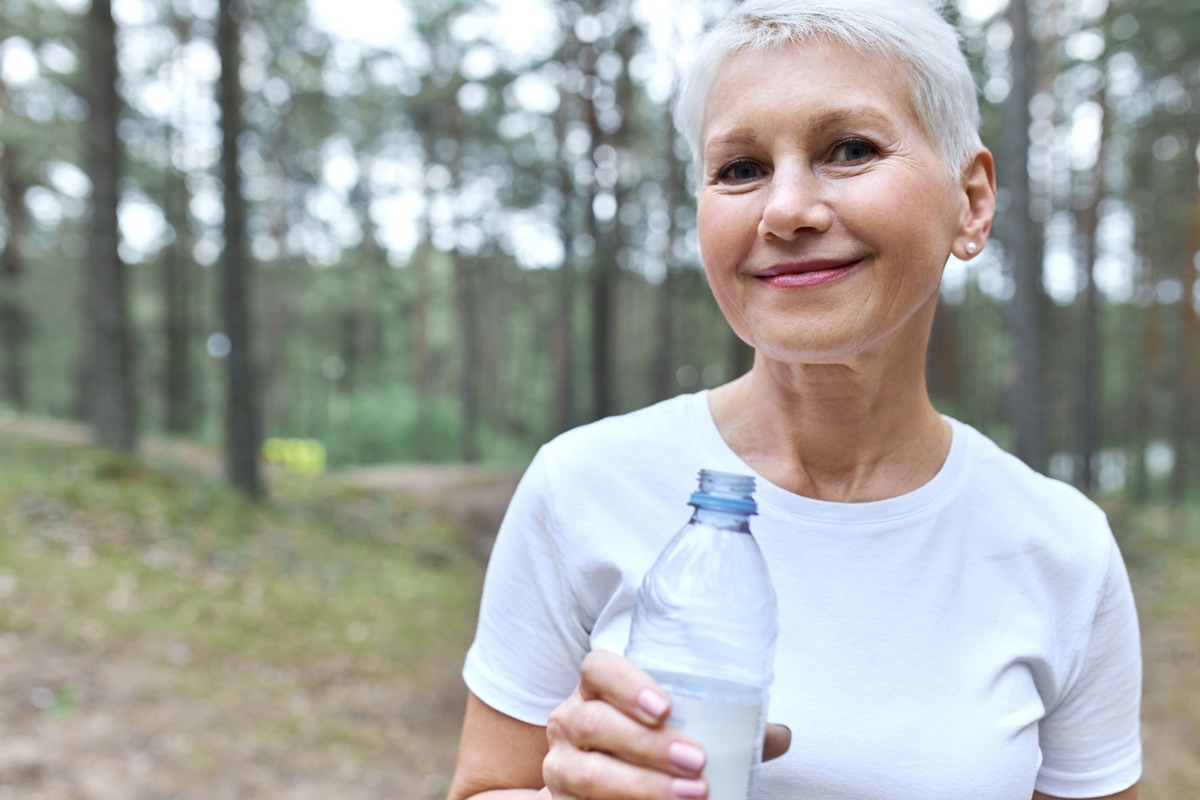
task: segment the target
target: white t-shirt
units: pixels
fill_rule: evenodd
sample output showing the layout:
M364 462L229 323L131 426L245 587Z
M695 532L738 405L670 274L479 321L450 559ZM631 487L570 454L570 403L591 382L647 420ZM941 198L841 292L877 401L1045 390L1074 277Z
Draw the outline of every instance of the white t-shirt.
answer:
M779 601L780 624L768 718L791 727L793 741L788 754L762 766L756 798L830 800L1029 800L1034 789L1062 797L1097 797L1124 790L1141 776L1139 716L1141 673L1137 621L1127 573L1103 513L1075 489L1037 474L964 423L950 420L954 434L947 461L932 481L900 497L865 503L831 503L797 496L756 476L759 514L750 523L771 570ZM690 517L689 497L700 468L755 474L721 439L704 392L575 429L544 445L524 475L501 528L488 568L478 628L463 671L467 686L484 702L507 715L538 725L574 690L581 660L592 648L624 652L637 586L665 543Z

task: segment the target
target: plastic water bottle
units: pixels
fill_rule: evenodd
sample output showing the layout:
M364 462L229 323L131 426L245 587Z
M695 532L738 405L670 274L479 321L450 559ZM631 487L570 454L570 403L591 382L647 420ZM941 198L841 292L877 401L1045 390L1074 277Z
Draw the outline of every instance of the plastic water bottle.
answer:
M668 724L697 738L707 754L704 775L709 784L709 800L746 800L753 772L760 759L777 630L777 603L767 564L749 529L749 517L755 514L754 478L702 469L698 488L689 501L695 510L691 520L671 539L646 575L638 592L626 657L651 674L671 698L672 706Z

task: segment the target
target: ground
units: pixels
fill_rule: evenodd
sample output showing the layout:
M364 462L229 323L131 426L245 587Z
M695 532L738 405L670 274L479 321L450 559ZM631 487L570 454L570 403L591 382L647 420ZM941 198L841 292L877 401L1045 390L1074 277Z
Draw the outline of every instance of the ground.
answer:
M151 800L440 798L445 795L453 765L465 691L457 672L470 637L489 541L518 476L513 470L431 465L358 470L311 481L272 475L272 501L256 511L219 484L219 461L210 450L192 443L151 441L142 448L148 467L85 448L83 431L55 421L0 418L0 800Z
M518 475L510 470L431 466L381 467L338 473L300 489L284 480L275 510L260 512L241 505L198 477L218 468L210 451L185 443L152 443L146 456L157 466L149 471L78 448L82 433L66 425L0 419L0 686L0 800L330 799L434 799L444 795L453 765L464 690L458 675L490 540ZM1144 800L1200 800L1200 543L1194 516L1113 506L1114 527L1130 532L1123 542L1141 610L1146 667ZM16 460L61 468L55 479L13 466ZM180 536L174 514L205 521ZM257 520L253 542L237 536L245 518ZM406 573L406 559L421 569Z

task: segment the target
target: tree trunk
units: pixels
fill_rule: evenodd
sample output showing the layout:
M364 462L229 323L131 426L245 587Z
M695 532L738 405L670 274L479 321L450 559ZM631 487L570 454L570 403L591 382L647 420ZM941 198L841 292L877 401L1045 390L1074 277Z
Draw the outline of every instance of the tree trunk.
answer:
M385 258L378 244L376 230L370 211L373 198L369 186L369 177L372 166L368 158L360 158L360 178L356 185L351 199L352 205L360 210L363 230L363 240L360 250L362 261L356 265L357 275L356 321L354 335L354 347L356 359L361 366L355 380L357 385L377 386L379 382L379 367L382 360L382 327L378 299L383 289L384 277L387 266Z
M454 305L457 313L461 354L459 384L460 414L460 459L470 463L478 460L477 424L479 412L479 312L474 285L475 266L456 241L450 252L454 290ZM446 135L454 141L454 152L450 160L451 188L457 197L462 193L464 139L461 116L457 106L449 106L444 110Z
M292 369L295 356L289 347L293 310L298 298L304 297L313 271L304 263L289 256L287 243L290 226L288 214L288 158L296 148L293 132L284 125L278 127L267 146L266 165L269 198L261 208L267 232L274 244L274 256L269 262L259 261L257 267L263 300L258 309L258 322L256 386L260 401L262 430L276 430L294 435L309 434L310 382L301 377L305 372L298 362Z
M479 459L477 428L479 412L479 374L480 370L478 321L479 315L474 276L475 268L471 261L456 247L452 253L462 355L460 379L460 457L465 462L475 462Z
M1171 436L1175 459L1169 492L1173 503L1180 504L1187 498L1192 469L1191 458L1192 440L1198 427L1196 421L1196 386L1200 381L1200 347L1196 346L1200 334L1200 317L1196 310L1198 278L1194 259L1200 258L1200 198L1193 196L1191 200L1191 213L1186 216L1185 240L1188 245L1185 252L1178 255L1178 273L1184 295L1179 305L1177 355L1179 367L1174 377L1175 381L1172 415ZM1200 183L1200 165L1195 157L1188 157L1189 172L1187 185L1194 190ZM1200 146L1200 137L1193 136L1184 149L1185 154L1193 154Z
M431 286L430 273L430 261L434 252L427 233L416 248L410 261L414 279L414 293L412 322L414 341L413 355L416 384L417 421L415 434L417 458L422 461L429 460L433 456L432 376L429 349L429 310Z
M574 235L576 231L576 195L573 174L567 161L565 143L573 102L572 95L559 85L559 106L553 118L557 146L555 162L560 201L559 210L559 233L564 255L557 282L558 303L555 323L556 331L554 350L554 424L556 433L568 430L577 423L575 380L576 353L575 324L575 307L576 261L574 251ZM578 57L579 48L573 37L571 21L563 18L564 42L560 55L561 63L569 63Z
M1080 235L1082 248L1081 256L1086 274L1082 313L1082 342L1080 363L1078 421L1079 451L1081 463L1080 485L1085 492L1095 488L1094 461L1100 442L1099 422L1100 418L1100 341L1098 295L1095 284L1095 267L1100 183L1097 179L1096 196L1079 216Z
M137 440L135 398L132 377L132 345L129 324L126 269L118 254L117 187L121 164L121 147L117 132L118 117L116 29L109 0L94 0L86 17L85 40L88 57L87 88L90 117L85 129L88 172L92 187L92 214L84 283L85 349L85 371L84 402L94 441L101 446L131 452L135 450Z
M1102 440L1100 429L1101 411L1101 384L1100 373L1102 362L1099 319L1099 299L1096 284L1096 260L1097 256L1100 207L1104 192L1104 147L1111 124L1105 91L1098 98L1103 110L1102 135L1096 165L1090 178L1091 184L1085 207L1077 214L1080 244L1080 256L1085 272L1085 284L1082 313L1082 340L1079 383L1079 452L1081 460L1080 484L1084 491L1090 491L1095 487L1094 460Z
M432 243L433 226L432 221L433 194L428 185L423 184L425 195L425 209L418 232L419 239L409 263L413 273L413 310L412 317L413 355L416 390L416 424L415 439L417 460L428 461L433 455L432 376L429 341L429 312L431 289L431 273L430 264L434 251ZM437 133L431 115L414 113L414 120L423 150L423 164L435 164L432 143Z
M195 428L198 409L196 398L195 371L192 353L194 326L193 304L195 267L190 212L190 194L184 173L169 169L164 176L163 204L168 223L174 232L174 239L162 253L163 306L163 334L166 347L162 389L164 428L171 433L187 433ZM191 40L191 21L180 16L174 22L178 44L170 65L170 81L178 97L182 98L184 70L181 59ZM190 125L187 105L179 98L165 133L165 143L172 156L180 151L183 131Z
M1005 155L1003 166L1004 184L1011 198L1005 229L1008 247L1011 251L1015 293L1008 307L1010 328L1013 338L1015 362L1011 401L1015 454L1034 469L1044 473L1047 462L1043 402L1039 300L1041 289L1040 229L1031 218L1028 166L1030 115L1029 106L1034 84L1033 51L1026 0L1011 0L1007 16L1014 35L1011 52L1013 83L1004 111Z
M220 61L219 104L221 111L222 149L221 159L224 188L224 232L225 242L220 275L220 301L225 330L231 347L227 360L226 435L226 475L236 487L252 498L262 497L263 489L258 458L261 447L261 399L257 392L250 321L252 276L246 245L246 209L238 164L238 138L242 130L240 70L240 7L235 7L236 0L219 0L216 46Z
M1080 352L1079 403L1079 429L1080 485L1085 492L1091 492L1096 485L1093 463L1100 445L1099 425L1100 421L1100 346L1099 299L1096 289L1096 235L1099 199L1097 197L1081 214L1079 219L1082 250L1081 256L1086 273L1082 314L1082 340Z
M1149 424L1152 384L1146 380L1151 372L1146 368L1153 363L1146 358L1157 316L1156 307L1152 306L1138 316L1138 326L1134 325L1134 315L1130 315L1130 327L1135 329L1130 337L1127 363L1129 379L1143 389L1133 393L1129 437L1129 451L1132 461L1132 474L1130 478L1130 497L1136 503L1145 503L1149 497L1149 480L1146 459L1146 451L1149 441Z
M189 217L189 194L182 174L172 172L167 177L166 210L169 222L175 233L174 241L164 250L162 257L164 304L163 333L166 345L164 377L164 427L168 432L185 433L194 429L196 412L194 371L192 357L193 316L192 311L192 240Z
M3 387L4 395L16 410L24 411L28 402L25 375L24 347L28 334L28 319L21 293L21 280L24 269L21 250L27 220L24 199L26 188L15 175L13 149L9 147L0 152L0 187L8 224L5 248L0 254L0 344L4 348Z
M672 238L668 239L667 251L664 255L664 278L657 288L655 318L656 339L654 343L654 364L652 372L652 383L655 400L663 400L675 395L674 366L674 346L676 276L670 252Z
M668 217L664 258L664 279L659 292L658 325L659 329L658 356L655 387L658 399L665 399L677 395L679 388L676 372L682 346L678 333L680 320L685 314L680 296L682 285L675 256L675 245L681 239L678 221L679 211L687 205L689 192L687 169L690 153L685 157L679 154L679 146L685 144L676 130L671 105L664 104L662 115L665 143L663 156L667 161L667 183L666 196ZM671 0L670 50L677 47L682 37L677 20L675 0Z
M590 393L592 400L589 417L594 420L610 415L613 406L610 374L609 321L613 284L612 275L614 264L610 237L601 243L600 225L594 208L598 195L596 180L594 174L585 193L584 216L584 231L593 243L589 272L590 306ZM592 167L596 167L594 155L604 133L599 126L593 97L585 96L582 102L584 123L589 133ZM599 79L595 71L598 47L594 42L581 47L581 66L584 76L584 85L598 85Z
M630 10L627 1L619 12L623 27L616 39L614 51L620 57L622 69L615 86L615 107L625 115L614 131L606 132L599 123L594 96L586 98L584 104L584 120L590 133L594 168L600 166L596 160L597 145L604 143L616 153L617 179L611 188L616 208L614 216L601 224L595 213L595 202L599 195L599 185L594 175L589 193L590 205L586 210L587 229L595 243L591 271L591 363L593 407L591 416L596 419L611 415L618 409L618 396L614 366L613 335L621 254L626 240L620 214L631 196L628 176L620 174L634 111L632 85L629 67L637 40L637 28L630 19ZM585 85L600 86L600 78L595 71L600 49L595 42L584 48L583 68Z

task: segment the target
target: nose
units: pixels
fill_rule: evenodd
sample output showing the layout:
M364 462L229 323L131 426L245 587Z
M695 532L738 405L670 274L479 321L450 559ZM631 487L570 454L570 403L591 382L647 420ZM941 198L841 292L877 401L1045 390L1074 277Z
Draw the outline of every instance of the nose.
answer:
M829 229L833 217L832 210L823 196L821 182L807 166L778 164L771 177L771 183L766 195L758 231L760 236L770 236L790 241L803 231L822 232Z

